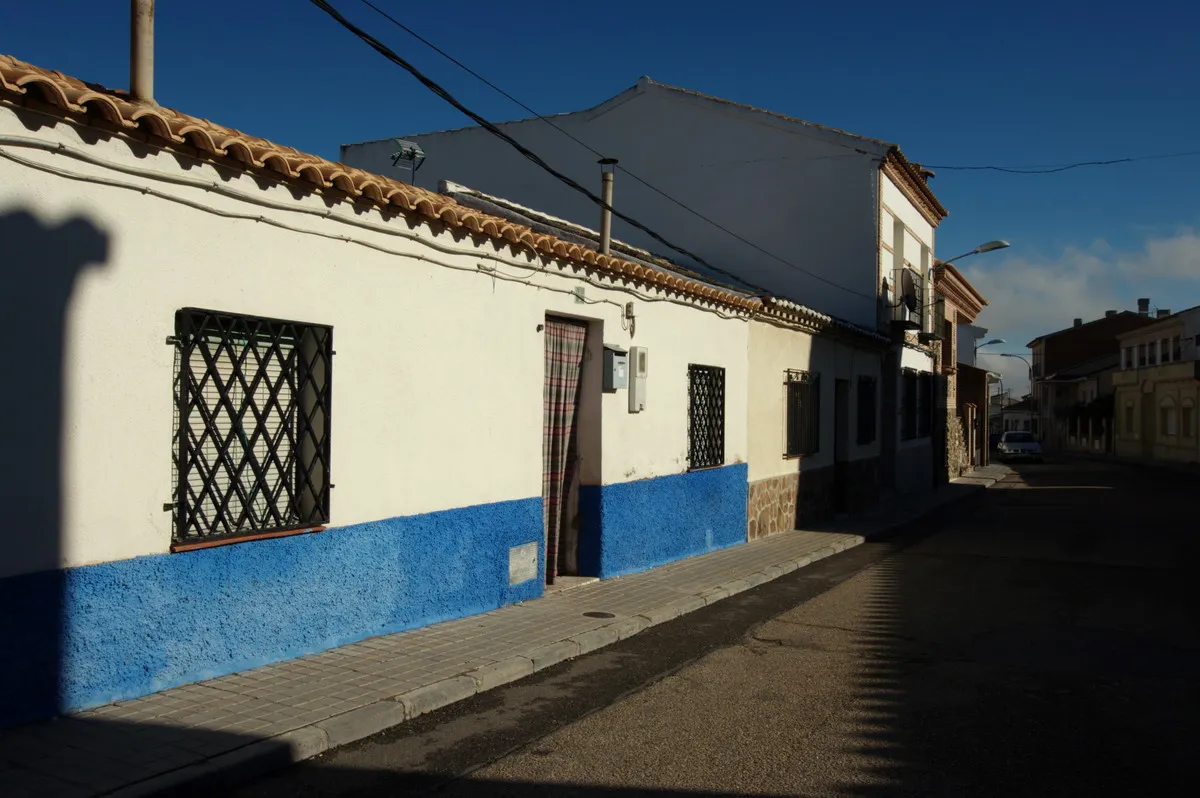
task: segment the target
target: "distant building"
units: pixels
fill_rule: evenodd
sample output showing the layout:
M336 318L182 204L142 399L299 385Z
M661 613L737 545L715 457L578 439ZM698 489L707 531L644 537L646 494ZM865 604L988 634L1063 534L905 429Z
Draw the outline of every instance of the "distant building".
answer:
M1061 405L1057 396L1054 375L1071 367L1117 353L1119 349L1117 335L1155 323L1149 312L1150 299L1138 299L1139 312L1108 310L1103 318L1088 322L1076 317L1072 326L1039 336L1027 344L1031 352L1031 381L1030 392L1034 399L1034 411L1040 418L1041 433L1048 450L1069 445L1059 438L1060 423L1057 413Z
M1197 434L1197 414L1200 407L1200 306L1158 318L1151 324L1118 336L1121 354L1120 367L1113 375L1117 432L1115 451L1120 456L1159 461L1200 462L1200 439Z

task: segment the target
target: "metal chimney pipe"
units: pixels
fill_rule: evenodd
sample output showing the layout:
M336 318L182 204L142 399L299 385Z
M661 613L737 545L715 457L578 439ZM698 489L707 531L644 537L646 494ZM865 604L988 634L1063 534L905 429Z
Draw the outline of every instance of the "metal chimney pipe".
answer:
M130 73L130 94L134 100L151 104L156 104L153 97L154 69L154 0L131 0Z
M601 198L604 204L601 211L599 254L610 255L611 232L614 173L617 159L605 158L598 162L602 169L602 183Z

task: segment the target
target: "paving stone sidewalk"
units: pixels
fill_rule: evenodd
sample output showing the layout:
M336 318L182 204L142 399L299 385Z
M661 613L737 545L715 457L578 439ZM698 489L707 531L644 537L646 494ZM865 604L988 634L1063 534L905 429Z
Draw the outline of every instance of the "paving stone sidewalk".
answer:
M1004 477L1008 470L996 467L955 481L932 493L895 501L826 531L795 531L677 562L638 574L591 584L475 616L366 640L336 649L0 732L0 794L6 796L164 795L185 784L231 784L363 738L412 718L612 643L852 547Z

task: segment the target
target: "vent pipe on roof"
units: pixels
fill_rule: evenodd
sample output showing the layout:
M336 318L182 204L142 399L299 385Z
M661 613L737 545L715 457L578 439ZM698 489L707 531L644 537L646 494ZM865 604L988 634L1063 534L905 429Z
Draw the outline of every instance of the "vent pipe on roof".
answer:
M1139 314L1144 316L1149 315L1150 298L1139 298L1137 301Z
M599 253L605 255L610 255L613 190L614 174L617 159L604 158L597 162L601 165L602 173L602 185L601 198L603 202L601 213Z
M130 93L133 99L143 103L156 104L153 98L154 68L154 0L131 0L130 71Z
M1075 318L1073 321L1073 326L1077 328L1082 326L1083 322L1084 321L1080 318Z
M1161 308L1157 309L1156 318L1163 318L1167 317L1171 315L1171 309Z
M1118 311L1114 309L1112 310L1106 310L1105 314L1105 318L1110 318L1114 317L1118 315Z

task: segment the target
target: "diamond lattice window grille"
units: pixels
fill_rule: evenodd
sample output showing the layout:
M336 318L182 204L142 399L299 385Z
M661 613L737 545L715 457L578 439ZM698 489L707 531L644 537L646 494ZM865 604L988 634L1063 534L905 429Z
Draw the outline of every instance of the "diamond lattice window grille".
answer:
M689 411L688 415L689 465L691 469L714 467L724 464L725 430L725 369L718 367L691 364L688 368L688 385Z
M190 542L310 527L329 521L330 407L331 403L332 327L189 308L176 313L175 446L174 541Z

